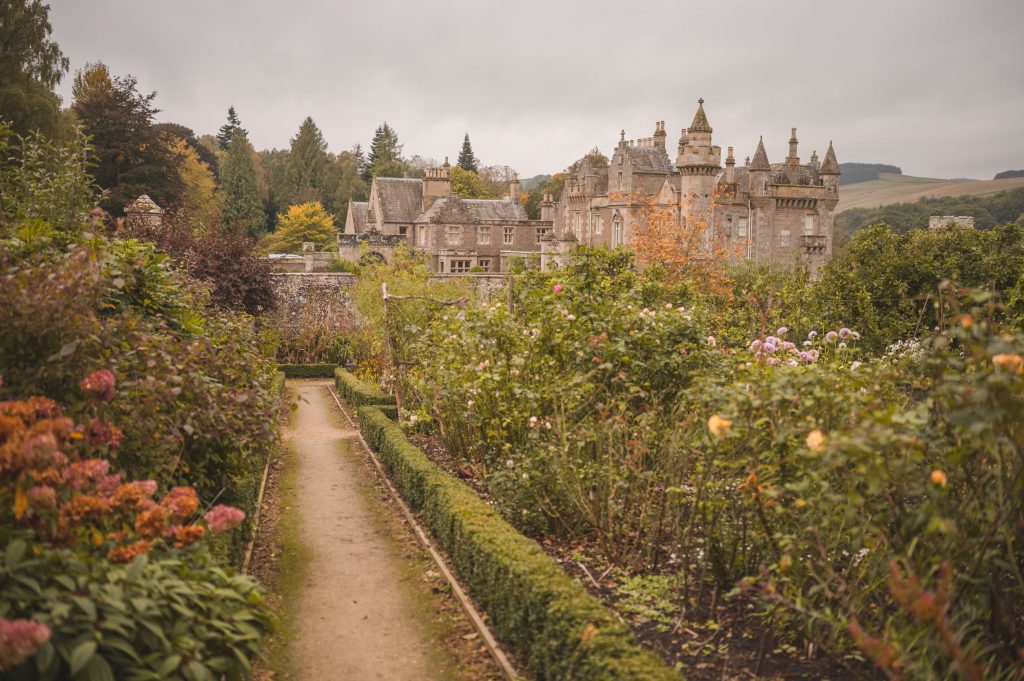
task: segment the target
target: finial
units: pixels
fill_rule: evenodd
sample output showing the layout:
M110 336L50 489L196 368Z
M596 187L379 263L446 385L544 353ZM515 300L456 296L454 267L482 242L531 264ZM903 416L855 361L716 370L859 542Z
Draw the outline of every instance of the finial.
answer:
M705 99L701 98L700 97L698 101L699 105L703 105Z
M620 133L620 142L624 142L625 140L625 132L623 128Z

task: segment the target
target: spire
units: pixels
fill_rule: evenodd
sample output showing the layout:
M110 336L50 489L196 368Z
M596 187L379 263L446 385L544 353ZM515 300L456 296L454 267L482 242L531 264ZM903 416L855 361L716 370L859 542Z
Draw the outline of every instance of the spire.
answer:
M711 133L712 131L703 107L704 100L702 98L698 100L698 108L691 125L688 132L702 132Z
M821 174L840 175L841 173L831 141L830 142L829 146L819 172Z
M770 170L771 168L763 143L763 136L759 141L755 154L750 167L751 170Z

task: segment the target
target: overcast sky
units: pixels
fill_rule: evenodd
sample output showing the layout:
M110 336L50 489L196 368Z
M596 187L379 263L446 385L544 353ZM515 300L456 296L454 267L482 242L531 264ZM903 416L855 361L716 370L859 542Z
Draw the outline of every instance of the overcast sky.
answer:
M997 171L1024 167L1024 0L789 0L785 2L701 0L643 1L491 0L50 0L54 37L77 70L90 61L104 61L117 74L135 74L143 91L158 91L159 120L183 123L200 134L215 132L233 104L257 148L286 147L304 117L311 114L335 153L359 142L367 148L377 125L385 119L396 129L408 155L455 159L465 130L483 164L508 164L524 177L561 170L596 144L608 154L624 127L628 138L651 136L656 119L666 121L672 153L681 127L690 124L698 97L703 97L716 144L735 147L739 162L754 151L760 134L773 162L786 156L790 127L797 126L802 158L834 141L839 161L892 162L912 176L990 178ZM70 75L59 90L70 102Z

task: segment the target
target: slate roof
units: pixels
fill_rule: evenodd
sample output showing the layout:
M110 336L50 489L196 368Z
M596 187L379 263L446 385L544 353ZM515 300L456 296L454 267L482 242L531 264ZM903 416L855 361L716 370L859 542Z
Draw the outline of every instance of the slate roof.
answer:
M124 208L126 213L137 213L160 214L164 212L147 194L142 194Z
M674 167L666 151L658 147L625 146L626 161L634 165L634 171L647 172L658 172L665 173L674 171Z
M467 199L454 196L436 199L431 206L417 218L416 222L456 222L501 221L509 222L526 221L528 218L522 206L510 199Z
M422 205L423 184L422 180L414 178L387 178L379 177L374 180L376 184L383 221L391 223L402 222L414 222L421 211Z
M355 234L362 234L366 229L367 225L369 202L353 202L350 204L352 212L354 231Z
M750 169L755 170L767 170L771 169L771 165L769 162L763 143L763 136L759 141L757 149L750 165Z

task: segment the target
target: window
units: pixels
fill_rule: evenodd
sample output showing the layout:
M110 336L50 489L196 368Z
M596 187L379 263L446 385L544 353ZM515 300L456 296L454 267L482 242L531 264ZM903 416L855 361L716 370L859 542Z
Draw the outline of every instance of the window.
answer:
M780 247L789 247L790 243L790 230L780 230Z
M738 219L737 232L738 237L747 237L747 218L742 217Z
M536 230L536 241L539 245L546 234L547 235L549 230L546 228L538 227Z
M514 238L514 227L505 227L503 233L503 241L504 245L509 245L513 244Z
M490 271L490 259L478 259L478 266L485 271Z
M624 235L623 222L621 216L616 216L613 221L612 244L612 248L623 244Z
M417 241L420 246L425 246L426 242L427 232L428 226L424 225L419 230L417 236Z
M600 236L603 232L603 227L604 219L602 215L595 214L592 218L592 223L594 226L594 232L595 236Z
M449 225L446 227L447 241L448 245L461 245L462 238L461 226L457 225Z
M491 228L488 224L488 226L482 226L478 227L478 236L477 243L483 245L487 245L491 243Z
M449 272L452 274L460 274L467 273L471 268L471 260L466 260L460 259L458 260L453 260L449 261L450 267Z
M804 224L804 235L814 235L814 215L805 215Z
M403 237L407 236L408 232L408 226L400 226L399 229L399 235Z
M623 174L620 170L620 172L618 172L618 190L623 190Z
M581 239L581 211L575 211L573 215L573 232L577 239Z
M726 218L726 222L724 228L726 238L731 238L733 235L733 216L729 214Z

